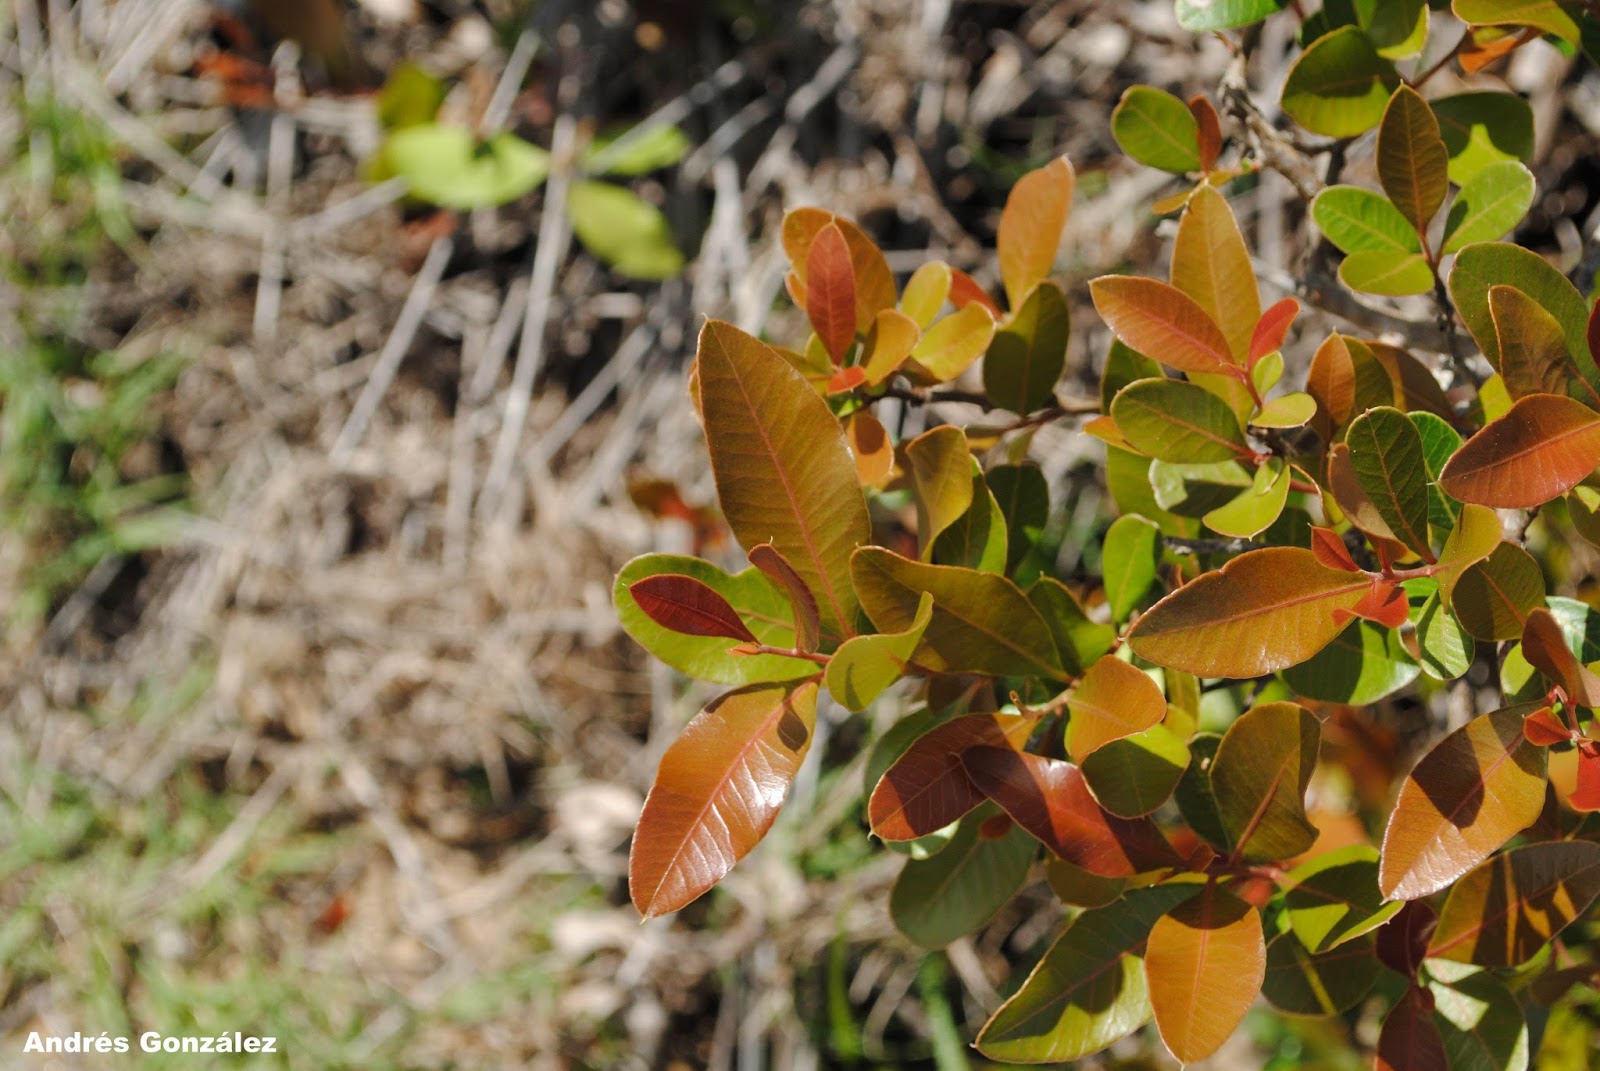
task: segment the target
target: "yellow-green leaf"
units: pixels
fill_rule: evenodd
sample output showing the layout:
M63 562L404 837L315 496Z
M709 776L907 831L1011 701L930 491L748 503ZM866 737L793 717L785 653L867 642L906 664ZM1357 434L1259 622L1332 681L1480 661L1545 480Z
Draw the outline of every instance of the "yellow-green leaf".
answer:
M932 596L924 593L910 628L900 632L857 636L843 643L830 659L826 670L825 679L829 692L835 700L851 711L862 711L902 675L932 616Z

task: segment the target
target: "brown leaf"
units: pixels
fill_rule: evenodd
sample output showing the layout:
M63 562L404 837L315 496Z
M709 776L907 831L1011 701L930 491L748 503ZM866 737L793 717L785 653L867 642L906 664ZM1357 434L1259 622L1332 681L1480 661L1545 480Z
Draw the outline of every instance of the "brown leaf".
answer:
M973 785L962 767L961 754L976 745L1020 749L1031 733L1035 721L1023 716L994 713L966 715L941 724L918 738L882 776L868 801L868 817L872 832L885 840L910 840L935 832L957 820L982 802L985 795Z
M1413 984L1403 999L1394 1005L1385 1019L1380 1033L1376 1065L1377 1071L1448 1071L1449 1067L1441 1034L1433 1019L1433 999L1427 990Z
M785 557L771 543L753 546L749 552L749 561L786 591L794 614L797 649L807 652L816 652L820 641L820 617L815 597Z
M1600 845L1579 840L1532 844L1507 851L1472 871L1456 883L1444 905L1426 954L1492 968L1512 967L1527 961L1568 924L1582 915L1600 892Z
M1590 708L1600 706L1600 678L1581 663L1568 647L1564 633L1552 613L1542 605L1529 612L1524 623L1522 638L1522 652L1529 663L1562 688L1569 700Z
M659 625L677 633L696 636L723 637L753 643L760 643L727 600L706 584L687 576L675 574L661 574L636 581L628 590L641 610Z

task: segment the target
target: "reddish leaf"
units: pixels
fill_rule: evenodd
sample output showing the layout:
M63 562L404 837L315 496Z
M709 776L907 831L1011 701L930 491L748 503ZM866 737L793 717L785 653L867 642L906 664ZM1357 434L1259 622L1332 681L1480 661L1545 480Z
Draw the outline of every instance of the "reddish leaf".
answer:
M829 222L816 233L807 254L805 279L807 316L836 366L853 343L856 332L855 278L848 245L837 223Z
M1160 665L1208 677L1251 678L1295 665L1315 655L1336 637L1343 627L1334 617L1335 609L1354 609L1371 587L1369 577L1323 566L1310 549L1275 547L1244 553L1218 571L1205 574L1164 598L1142 616L1128 638L1136 654Z
M961 752L978 745L1012 749L1020 748L1033 729L1033 720L1022 716L1001 714L976 714L959 717L934 728L911 745L880 779L868 802L868 817L872 831L884 840L912 840L943 828L975 808L985 798L963 771Z
M1181 860L1149 819L1123 819L1106 813L1096 803L1079 768L1070 763L1004 748L984 746L969 748L962 756L962 764L972 784L1004 809L1023 828L1061 858L1089 872L1106 877L1123 877L1164 867L1181 865Z
M760 643L726 599L704 583L687 576L675 574L662 574L641 579L628 588L641 610L657 624L674 632L696 636L722 637L754 643Z
M812 653L817 650L820 640L820 616L815 597L782 553L770 544L758 544L749 551L749 561L786 591L794 614L797 649Z
M829 379L826 386L826 394L833 395L847 393L868 382L864 368L858 365L839 368Z
M1543 803L1546 779L1546 751L1529 744L1523 734L1523 718L1535 708L1525 705L1502 709L1476 718L1449 735L1423 757L1407 779L1388 822L1382 853L1379 881L1381 891L1390 899L1416 899L1444 888L1475 867L1515 834L1536 821Z
M1581 663L1568 647L1564 633L1552 613L1542 605L1529 612L1524 623L1522 638L1522 653L1529 663L1562 688L1569 700L1589 708L1600 707L1600 678Z
M1069 160L1062 155L1043 167L1029 172L1019 179L1008 196L997 231L997 254L1008 303L1013 310L1020 309L1028 293L1051 272L1058 247L1069 216L1075 185L1075 175Z
M1566 801L1575 810L1581 812L1600 811L1600 751L1591 740L1579 744L1577 767L1576 787Z
M1234 368L1228 341L1215 321L1195 300L1178 288L1154 279L1114 275L1097 278L1090 283L1092 299L1103 320L1126 345L1171 367L1187 372L1218 373Z
M1259 993L1266 971L1266 953L1260 912L1229 892L1209 883L1200 895L1173 909L1155 923L1148 940L1145 967L1156 1025L1168 1049L1183 1063L1201 1060L1215 1052L1229 1038Z
M957 310L963 309L971 304L977 304L988 310L997 320L1003 315L1003 311L986 290L967 273L959 269L951 268L949 300Z
M1390 1011L1385 1019L1380 1033L1376 1065L1377 1071L1448 1071L1449 1066L1441 1034L1433 1019L1433 999L1426 989L1413 985L1404 997Z
M1529 508L1541 505L1577 485L1600 465L1600 415L1573 399L1553 394L1534 394L1518 399L1507 413L1478 432L1457 451L1440 473L1439 487L1457 500L1501 508Z
M1377 931L1376 951L1380 960L1391 969L1413 980L1427 954L1427 948L1437 923L1437 916L1433 908L1425 901L1418 900L1409 902Z
M1399 628L1407 621L1409 613L1409 602L1404 591L1399 585L1374 578L1367 592L1356 606L1349 610L1339 609L1334 610L1334 619L1343 625L1356 617L1368 620L1387 628Z
M1523 727L1524 738L1536 746L1545 747L1569 741L1572 737L1572 730L1557 717L1549 706L1541 708L1525 717Z
M1197 138L1200 161L1200 171L1205 172L1211 171L1222 148L1222 137L1219 117L1215 107L1208 98L1202 95L1195 95L1188 100L1187 105L1197 124Z
M1457 881L1440 914L1438 925L1428 946L1427 955L1494 968L1514 967L1532 958L1555 934L1584 913L1600 891L1600 845L1580 840L1530 844L1504 852Z
M635 832L629 863L629 887L634 904L646 919L680 909L710 889L764 837L780 810L785 794L809 748L813 734L818 683L809 680L755 685L723 695L692 719L662 759Z
M1079 763L1105 744L1143 731L1158 723L1166 716L1167 704L1161 690L1147 673L1112 655L1106 655L1093 664L1068 697L1069 721L1066 734L1067 751Z
M1329 568L1353 572L1362 571L1353 558L1342 538L1331 529L1320 527L1313 527L1311 531L1311 548L1318 561Z
M894 278L881 250L860 228L850 221L819 208L805 207L789 211L782 220L781 241L799 280L809 288L808 270L810 250L819 233L831 224L841 232L848 246L853 273L856 308L855 332L865 335L878 311L894 307L897 294ZM797 300L797 305L806 306L805 300Z
M1263 312L1252 334L1249 354L1252 367L1263 357L1281 348L1288 332L1300 310L1299 304L1293 297L1285 297Z
M1342 442L1333 444L1328 453L1327 490L1352 525L1365 534L1375 543L1380 540L1398 544L1394 534L1363 487L1357 474L1349 445Z

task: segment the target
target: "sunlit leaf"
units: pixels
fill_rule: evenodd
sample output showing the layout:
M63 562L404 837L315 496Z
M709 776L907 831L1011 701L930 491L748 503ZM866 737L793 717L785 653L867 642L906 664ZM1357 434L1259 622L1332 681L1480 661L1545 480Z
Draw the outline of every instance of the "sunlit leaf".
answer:
M1401 80L1392 64L1379 55L1370 38L1359 27L1339 27L1314 41L1293 64L1283 87L1282 104L1284 111L1309 131L1331 137L1349 137L1363 133L1379 123L1390 96Z
M1600 844L1577 840L1529 844L1503 853L1458 879L1445 903L1427 952L1431 956L1489 967L1511 967L1527 961L1568 924L1584 913L1600 891Z
M1521 1005L1502 980L1491 972L1445 960L1429 964L1429 988L1435 999L1434 1023L1440 1032L1451 1071L1524 1071L1530 1065L1528 1028Z
M1124 154L1144 165L1179 174L1198 171L1201 167L1198 138L1198 125L1192 113L1180 98L1152 86L1136 85L1125 90L1111 116L1111 133Z
M383 141L382 158L390 172L406 180L412 195L443 207L464 211L503 204L535 190L550 173L549 153L509 133L494 136L479 146L469 129L442 123L425 123L394 131Z
M895 309L884 309L876 314L864 344L861 366L865 383L875 386L887 380L909 357L921 335L918 325L909 317Z
M1504 386L1512 399L1519 399L1537 394L1566 395L1570 384L1576 382L1576 371L1569 356L1561 325L1538 303L1514 287L1498 284L1489 288L1489 307L1499 349L1499 369Z
M1308 660L1282 672L1283 679L1297 694L1306 698L1357 705L1367 704L1394 693L1412 682L1421 670L1417 662L1411 657L1397 631L1359 620L1350 623L1328 646Z
M1092 299L1103 320L1125 344L1171 367L1188 372L1218 372L1234 366L1229 341L1215 321L1196 301L1178 288L1154 279L1111 275L1090 281Z
M1385 900L1378 886L1379 851L1363 843L1325 853L1291 870L1288 877L1285 901L1293 931L1305 948L1314 953L1324 952L1375 930L1401 910L1402 902Z
M822 230L830 224L836 225L845 238L850 254L855 284L857 333L865 335L869 330L878 311L895 307L896 286L884 255L874 242L853 222L820 208L803 207L786 212L782 222L781 240L791 264L803 283L811 245Z
M988 309L974 302L936 322L925 331L912 349L911 357L937 381L944 382L956 378L976 361L988 349L996 333L995 319Z
M1525 621L1521 647L1524 658L1553 682L1561 686L1569 699L1586 707L1600 707L1600 677L1587 668L1570 649L1561 624L1549 609L1539 606L1530 611Z
M868 817L873 832L885 840L910 840L936 832L968 813L985 798L965 774L960 757L964 750L977 746L1020 748L1034 727L1031 719L1015 714L970 714L947 721L918 738L888 769L874 787L868 802Z
M1223 1045L1259 994L1266 970L1266 952L1260 915L1256 909L1214 884L1207 884L1199 895L1172 909L1153 924L1144 958L1152 1010L1162 1039L1172 1054L1185 1064L1206 1058Z
M789 786L809 748L815 723L817 681L811 680L755 685L721 696L690 721L677 741L665 752L640 817L629 862L629 888L635 906L646 919L680 909L711 888L762 839L776 817Z
M796 640L795 645L800 651L813 652L817 650L820 640L820 615L815 598L802 579L780 552L769 544L759 544L749 550L749 561L785 591L789 599L795 623Z
M1030 292L1051 274L1057 250L1069 217L1076 179L1071 163L1064 155L1044 166L1024 174L1011 189L1001 216L996 239L998 261L1008 303L1013 310L1019 310Z
M1407 415L1419 433L1426 470L1428 505L1428 521L1434 542L1445 540L1456 524L1462 505L1437 487L1438 476L1462 442L1460 434L1445 420L1429 412L1409 412Z
M660 210L628 189L607 182L575 182L568 191L567 206L574 233L584 246L623 275L649 280L669 279L682 271L684 258L674 241L669 223Z
M1108 742L1080 761L1082 773L1096 799L1104 810L1119 817L1136 818L1150 814L1170 798L1190 762L1190 754L1182 739L1164 725L1158 724L1141 732Z
M1488 164L1476 171L1463 185L1447 216L1442 253L1455 253L1468 244L1499 239L1521 222L1533 202L1535 187L1533 174L1519 161L1503 160Z
M1351 254L1340 264L1338 275L1340 281L1353 290L1387 296L1406 296L1425 293L1433 289L1433 276L1425 256L1419 253L1403 254L1385 251L1362 251Z
M906 445L905 452L910 465L918 512L918 540L924 559L930 557L934 539L971 508L973 500L973 462L967 438L962 429L953 425L942 425L925 433Z
M840 228L831 221L817 232L808 251L805 271L806 291L806 312L813 328L835 364L839 364L854 341L856 332L855 277L848 246Z
M1474 648L1472 639L1441 600L1440 593L1436 591L1424 603L1416 623L1416 635L1419 647L1419 660L1421 667L1429 676L1442 681L1456 679L1469 669Z
M1286 503L1291 478L1288 465L1282 458L1272 457L1263 462L1255 471L1251 485L1230 501L1205 513L1203 519L1208 528L1220 534L1240 538L1253 538L1269 528L1280 516Z
M1115 520L1106 533L1102 554L1102 574L1113 621L1120 622L1126 621L1134 609L1138 607L1157 579L1161 534L1158 526L1138 515L1126 515Z
M1051 889L1063 903L1086 908L1102 907L1117 900L1128 887L1128 879L1105 877L1093 874L1061 859L1052 857L1046 860L1046 878Z
M950 266L942 261L930 261L917 269L908 281L900 299L900 310L920 328L924 330L934 321L950 294L952 276Z
M1387 198L1375 192L1355 186L1335 185L1323 189L1313 200L1312 214L1318 228L1329 241L1347 254L1362 252L1384 252L1403 255L1422 251L1418 234L1405 217Z
M847 417L844 425L847 441L856 466L859 483L864 487L881 486L894 467L894 448L887 432L870 410L861 409Z
M1544 605L1559 627L1568 648L1580 663L1587 665L1600 659L1600 614L1583 602L1574 599L1552 596L1544 600ZM1515 645L1507 653L1501 667L1501 686L1509 700L1520 702L1539 699L1548 692L1548 684L1528 661L1520 645Z
M1383 844L1379 886L1387 898L1413 900L1449 886L1536 819L1544 802L1546 753L1524 740L1522 720L1532 706L1515 706L1479 716L1446 737L1420 760L1405 782L1388 823Z
M1197 303L1220 329L1226 339L1234 364L1248 364L1252 334L1262 314L1252 261L1226 197L1209 185L1197 189L1180 219L1171 261L1171 283ZM1150 354L1161 359L1159 351Z
M1451 608L1462 625L1472 635L1484 640L1516 639L1521 638L1529 612L1542 603L1545 593L1543 575L1537 563L1522 547L1502 541L1489 556L1464 570L1451 592Z
M1447 151L1439 132L1439 125L1426 101L1409 85L1401 85L1390 98L1379 127L1377 149L1379 179L1384 192L1417 231L1424 234L1448 191Z
M850 551L869 540L869 523L854 461L838 421L801 376L770 348L729 324L712 320L702 329L696 365L712 467L722 508L735 534L746 547L770 541L817 596L825 630L852 630L857 602L850 578Z
M1110 413L1129 445L1156 459L1183 463L1204 463L1231 460L1249 452L1237 419L1221 399L1194 384L1174 379L1161 378L1140 380L1125 387L1114 399Z
M1464 187L1479 172L1494 163L1505 161L1531 162L1534 148L1534 127L1532 110L1527 101L1515 93L1492 91L1472 91L1434 99L1431 103L1450 156L1449 175L1452 182Z
M661 122L636 133L631 130L614 137L597 137L584 152L584 166L590 173L624 177L640 176L674 165L686 155L691 146L688 138L677 126Z
M1321 729L1315 717L1296 703L1276 702L1255 706L1236 719L1224 735L1209 771L1222 824L1234 854L1253 861L1274 861L1296 856L1311 846L1318 834L1305 815L1304 796L1316 764Z
M1587 353L1588 305L1572 283L1557 269L1534 251L1506 242L1481 242L1464 246L1457 255L1448 278L1448 290L1462 321L1491 365L1499 370L1500 354L1493 318L1488 304L1490 288L1497 284L1512 286L1533 299L1561 324L1569 353L1576 357ZM1593 384L1600 380L1592 360L1579 363L1580 373Z
M1068 701L1069 718L1066 740L1069 755L1080 763L1099 748L1112 741L1143 731L1160 722L1166 713L1166 700L1160 689L1145 672L1111 655L1106 655L1094 663L1070 693Z
M830 695L848 710L860 711L870 704L889 686L901 677L932 615L932 597L925 594L910 628L902 632L858 636L846 641L834 653L827 665L825 679Z
M1005 570L1008 542L1006 519L974 461L971 465L971 506L937 537L932 548L932 559L936 564L960 566L988 573L1002 574Z
M1071 591L1058 580L1047 575L1039 578L1027 591L1027 598L1040 614L1053 638L1061 661L1069 675L1079 676L1116 643L1116 631L1111 625L1092 621Z
M1255 23L1283 8L1288 0L1176 0L1176 16L1184 28L1196 33L1230 29Z
M897 929L925 948L939 948L985 924L1021 887L1037 853L1037 844L1022 830L1015 827L996 839L983 836L981 812L963 820L947 847L929 858L908 860L891 890L888 908Z
M1452 9L1457 17L1471 25L1491 25L1530 26L1574 44L1580 43L1581 32L1578 23L1562 4L1549 0L1452 0Z
M1500 508L1528 508L1541 505L1577 485L1600 465L1600 414L1569 398L1550 394L1535 394L1518 399L1506 415L1486 426L1463 445L1441 475L1441 487L1458 500Z
M1443 599L1447 605L1452 601L1456 584L1467 569L1496 552L1502 543L1502 529L1498 515L1487 507L1471 504L1462 507L1459 517L1446 540L1438 560L1438 571L1435 575Z

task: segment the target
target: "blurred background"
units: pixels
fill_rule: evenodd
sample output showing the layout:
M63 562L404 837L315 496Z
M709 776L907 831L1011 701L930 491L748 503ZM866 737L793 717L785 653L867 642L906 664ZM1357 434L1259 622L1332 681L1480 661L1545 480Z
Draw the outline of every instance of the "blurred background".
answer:
M989 250L1005 193L1022 172L1068 152L1081 177L1062 267L1077 321L1065 390L1091 395L1105 342L1081 284L1114 268L1162 273L1166 235L1146 206L1179 184L1121 158L1108 132L1110 109L1130 83L1214 94L1230 56L1224 41L1179 30L1169 0L635 0L19 0L0 15L0 979L0 1063L7 1067L723 1069L983 1067L965 1043L1000 998L994 986L1052 936L1062 912L1039 882L982 932L932 956L893 932L885 903L900 857L869 845L859 813L865 747L900 710L889 700L872 719L832 714L775 832L716 892L677 916L641 926L625 892L627 842L660 753L708 695L648 661L615 625L611 577L632 555L664 549L739 560L720 522L684 375L704 316L796 341L805 333L783 293L777 225L785 208L817 203L861 221L901 275L937 256L995 283ZM1518 239L1558 258L1579 255L1571 215L1591 208L1600 80L1543 45L1521 49L1506 76L1536 107L1541 204ZM1033 447L1066 510L1052 522L1063 570L1089 576L1110 511L1085 437L1046 428ZM43 1056L21 1052L27 1034L211 1034L236 1030L279 1036L278 1057ZM1352 1066L1340 1024L1295 1024L1258 1012L1214 1066ZM1269 289L1292 287L1303 215L1288 183L1267 175L1234 186ZM1268 20L1254 78L1269 109L1290 48L1288 20ZM1098 1066L1160 1066L1160 1045L1134 1038ZM1401 761L1384 740L1373 761Z

